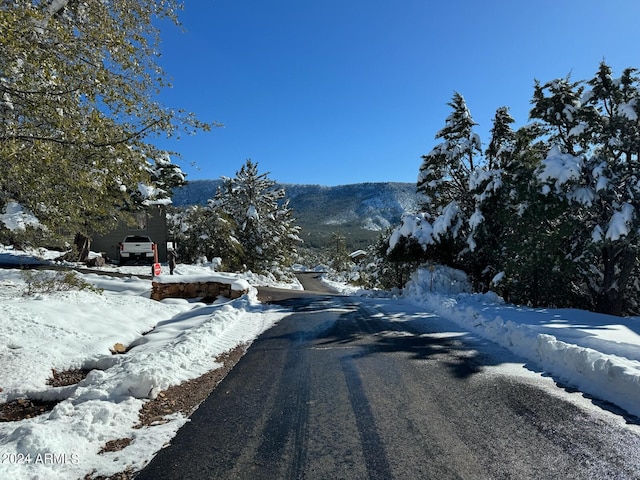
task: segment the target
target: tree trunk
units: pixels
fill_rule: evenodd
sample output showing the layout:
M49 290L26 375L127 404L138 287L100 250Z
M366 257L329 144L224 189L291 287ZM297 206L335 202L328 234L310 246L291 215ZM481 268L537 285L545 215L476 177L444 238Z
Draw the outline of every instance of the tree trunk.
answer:
M90 249L91 239L80 233L77 233L74 240L74 244L76 248L77 253L77 257L74 261L81 262L85 262L87 261Z
M614 252L612 247L604 247L602 253L604 272L604 276L602 290L598 297L595 307L597 312L602 313L619 316L623 314L625 309L624 294L637 259L635 253L627 247L620 252Z

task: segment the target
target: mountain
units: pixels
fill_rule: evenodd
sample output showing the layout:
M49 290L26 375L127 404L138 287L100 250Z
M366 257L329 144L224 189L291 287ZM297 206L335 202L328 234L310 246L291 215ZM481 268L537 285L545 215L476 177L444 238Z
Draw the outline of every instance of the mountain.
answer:
M195 180L193 181L188 181L186 185L182 187L174 189L172 199L173 205L178 207L194 205L207 205L208 199L213 198L218 187L222 185L222 180Z
M308 247L327 247L334 232L344 236L349 249L364 248L370 244L386 229L398 224L402 213L416 209L417 197L415 183L364 183L329 187L317 185L285 184L279 186L285 189L297 222L302 228L302 235ZM174 206L206 205L208 199L212 198L217 188L221 184L221 180L197 180L190 182L185 186L175 190L173 200Z

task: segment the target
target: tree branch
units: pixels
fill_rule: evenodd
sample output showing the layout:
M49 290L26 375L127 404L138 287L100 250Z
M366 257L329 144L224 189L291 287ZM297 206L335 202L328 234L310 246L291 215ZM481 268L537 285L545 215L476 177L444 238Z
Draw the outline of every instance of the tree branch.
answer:
M14 88L8 87L5 84L0 87L0 92L12 94L17 95L41 95L62 96L66 95L80 91L81 87L79 86L71 88L67 90L56 91L38 90L22 90Z
M134 139L139 137L147 131L162 122L160 120L156 120L143 128L120 139L106 142L95 142L91 141L87 142L82 142L70 140L66 140L61 138L50 137L34 135L22 135L0 136L0 141L15 140L20 140L28 142L41 141L55 143L61 145L78 145L85 144L95 148L103 148L103 147L119 145L127 143Z

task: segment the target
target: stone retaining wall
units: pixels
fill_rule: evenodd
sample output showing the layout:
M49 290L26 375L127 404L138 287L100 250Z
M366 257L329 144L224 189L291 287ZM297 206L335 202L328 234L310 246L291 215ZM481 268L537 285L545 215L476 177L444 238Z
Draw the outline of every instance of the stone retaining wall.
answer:
M220 296L232 299L238 298L244 294L248 293L247 290L233 290L230 284L214 282L168 283L152 282L152 288L151 299L158 301L167 298L209 298L214 299Z

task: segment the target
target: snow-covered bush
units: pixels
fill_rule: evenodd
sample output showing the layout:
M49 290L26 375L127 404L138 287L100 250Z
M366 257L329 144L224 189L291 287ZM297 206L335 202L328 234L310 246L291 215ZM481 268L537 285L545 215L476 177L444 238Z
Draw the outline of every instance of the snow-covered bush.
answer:
M435 293L451 295L456 295L460 293L471 293L472 287L467 276L463 271L440 265L433 265L429 266L422 266L415 271L406 285L403 292L405 296L413 298L423 298L431 293Z
M76 291L86 290L96 293L101 293L102 291L84 280L80 275L73 271L63 272L39 271L27 270L22 273L25 284L25 289L23 293L26 296L30 296L45 293L62 292L75 290Z

